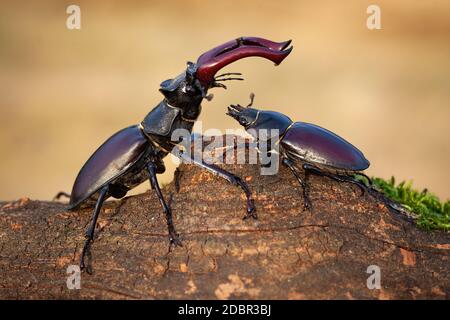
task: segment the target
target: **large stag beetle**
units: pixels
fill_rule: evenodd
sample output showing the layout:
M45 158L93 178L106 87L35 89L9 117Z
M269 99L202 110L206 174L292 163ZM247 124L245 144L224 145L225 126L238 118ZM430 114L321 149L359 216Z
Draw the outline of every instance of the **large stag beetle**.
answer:
M127 192L148 179L159 199L165 214L168 229L170 244L181 245L173 224L171 210L165 200L158 184L157 175L165 171L163 160L180 141L171 141L172 132L177 129L184 129L190 132L201 111L201 102L205 97L208 101L213 97L207 94L208 90L215 87L227 88L221 82L229 80L243 80L240 73L227 73L215 76L220 69L240 59L255 56L266 58L278 65L288 56L292 49L289 41L279 43L256 37L242 37L223 44L201 55L196 63L188 62L187 69L175 78L161 82L160 92L164 95L164 99L150 112L140 124L125 128L112 136L98 148L81 169L74 183L70 198L69 209L73 210L85 205L94 206L93 216L86 234L86 240L80 257L80 268L85 269L84 258L93 238L97 219L103 203L108 197L123 198ZM248 187L240 178L216 166L198 160L188 159L193 163L227 180L231 183L242 188L247 198L247 216L253 216L255 210Z

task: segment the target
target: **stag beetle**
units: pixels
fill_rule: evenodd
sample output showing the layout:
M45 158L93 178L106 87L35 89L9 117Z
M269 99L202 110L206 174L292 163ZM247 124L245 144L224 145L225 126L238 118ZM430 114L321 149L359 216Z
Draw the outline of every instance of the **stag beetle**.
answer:
M208 90L215 87L227 88L221 82L231 80L242 80L240 73L227 73L215 76L220 69L240 59L253 56L263 57L278 65L287 57L293 48L288 41L279 43L256 37L242 37L223 44L201 55L196 63L188 62L186 70L176 77L162 82L159 89L165 98L155 108L151 110L140 124L130 126L116 133L100 146L82 167L74 183L70 198L68 209L73 210L83 206L94 206L91 222L86 234L86 238L80 260L80 269L85 269L84 258L93 238L97 219L103 203L108 197L123 198L129 191L149 178L151 187L155 190L165 214L169 235L170 245L182 245L173 225L171 209L167 204L160 189L156 175L165 172L163 160L180 141L171 141L171 134L177 129L185 129L191 132L194 124L200 113L202 99L212 100L212 95L207 95ZM253 216L255 209L248 186L241 179L230 173L213 165L207 164L200 160L189 159L189 161L227 180L231 183L242 188L247 197L247 216ZM184 154L178 154L182 159Z
M355 176L360 175L365 177L371 186L371 179L361 172L368 168L370 164L361 151L347 141L330 131L313 124L302 122L294 122L287 116L281 113L273 111L264 111L252 108L254 96L252 93L250 104L246 107L239 105L229 105L227 114L236 120L256 139L257 143L261 143L259 130L279 129L275 144L279 147L279 153L283 164L290 169L302 187L303 191L304 205L304 210L312 208L309 196L308 178L310 174L325 176L340 182L348 182L358 185L364 193L367 189L366 185L355 179ZM305 173L304 178L300 177L297 168L302 167ZM266 140L274 139L273 135Z

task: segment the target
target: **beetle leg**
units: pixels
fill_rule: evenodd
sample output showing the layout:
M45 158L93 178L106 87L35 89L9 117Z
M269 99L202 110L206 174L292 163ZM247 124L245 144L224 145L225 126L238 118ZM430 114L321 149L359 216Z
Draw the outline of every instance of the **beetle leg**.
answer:
M181 151L178 156L189 163L192 163L212 173L213 174L223 178L234 185L240 187L244 192L246 196L247 206L247 212L243 219L251 218L257 219L256 209L254 205L253 201L251 197L251 192L249 188L245 182L240 178L227 171L220 168L214 165L205 163L204 161L195 159L188 156Z
M305 173L309 171L310 172L320 176L324 176L332 179L338 182L346 182L351 183L357 185L361 190L363 196L366 191L367 191L367 186L366 186L360 182L349 176L346 176L325 172L314 166L307 164L303 164L303 168L305 171Z
M170 246L174 245L177 246L183 246L177 234L173 223L172 212L170 208L165 201L159 185L157 180L156 171L156 165L152 162L148 162L147 169L149 173L150 179L150 183L152 187L155 191L160 201L162 207L165 214L169 234Z
M305 179L302 179L295 168L293 162L287 158L283 158L283 164L284 164L289 168L296 178L300 184L302 188L303 192L304 206L303 211L308 210L312 208L311 202L309 196L309 185L307 182L308 175L306 170L305 173Z
M368 181L368 185L371 186L373 185L373 183L370 177L365 174L361 172L357 172L354 176L358 176L358 175L363 177Z
M85 236L86 238L82 251L80 259L80 270L83 270L85 267L84 259L87 252L90 246L90 245L94 238L94 233L98 217L102 206L104 201L105 201L106 197L109 187L109 185L105 185L101 190L100 189L99 196L96 203L91 221L91 223L87 231Z
M175 170L174 175L174 183L176 192L179 193L180 189L180 181L182 173L179 169L178 166Z
M363 196L366 192L368 190L367 186L359 181L352 177L341 176L337 176L342 178L344 182L348 182L356 185L360 188L361 192L361 196Z
M58 192L53 198L52 201L56 201L60 199L62 197L70 198L71 196L71 195L63 191Z

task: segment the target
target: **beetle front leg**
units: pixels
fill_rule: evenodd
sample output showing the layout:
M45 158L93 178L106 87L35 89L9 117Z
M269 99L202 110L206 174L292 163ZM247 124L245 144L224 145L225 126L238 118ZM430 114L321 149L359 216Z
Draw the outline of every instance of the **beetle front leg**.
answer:
M293 162L287 158L283 158L283 164L284 164L289 168L296 178L300 184L302 188L303 191L304 207L303 211L308 210L312 208L311 202L309 196L309 185L307 181L308 175L307 171L305 171L305 179L301 178L298 173L295 169Z
M203 169L207 170L213 174L223 178L234 185L240 187L244 192L246 196L247 213L244 217L244 219L250 218L257 219L256 209L254 205L253 201L251 197L251 192L249 188L245 182L241 178L236 176L231 173L216 166L212 164L208 164L201 160L200 161L194 158L189 157L182 152L181 151L178 155L180 158L188 162L191 162L196 165Z
M162 207L165 214L168 230L169 235L170 245L183 246L176 231L173 223L172 212L170 208L167 204L164 198L157 180L156 171L156 166L153 162L149 162L147 166L150 178L150 182L152 189L154 189L160 201Z

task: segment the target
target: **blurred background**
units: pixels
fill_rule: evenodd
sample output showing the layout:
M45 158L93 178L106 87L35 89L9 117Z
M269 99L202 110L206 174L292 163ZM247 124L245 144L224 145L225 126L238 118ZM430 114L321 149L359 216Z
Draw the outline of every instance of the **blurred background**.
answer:
M211 128L238 128L238 124L224 114L229 103L247 104L250 91L256 93L256 107L281 111L293 119L314 123L332 130L360 148L371 162L368 174L388 178L393 174L399 179L413 180L417 188L428 188L445 200L449 198L450 128L450 2L446 0L438 1L283 1L69 1L1 1L0 17L0 200L10 200L25 196L35 199L50 199L60 190L70 191L78 171L95 149L112 134L124 127L138 122L163 98L158 91L160 82L183 71L188 60L195 61L200 54L213 47L238 36L259 36L278 41L293 39L294 52L276 69L269 61L256 58L243 60L227 67L226 71L241 71L247 81L229 83L229 90L214 89L215 100L203 103L202 124L203 130ZM67 30L66 25L66 9L72 3L81 7L81 30ZM367 8L372 3L381 7L381 30L368 30L366 26ZM160 178L163 183L171 180L174 166L169 160L167 173ZM135 193L149 189L145 183Z

